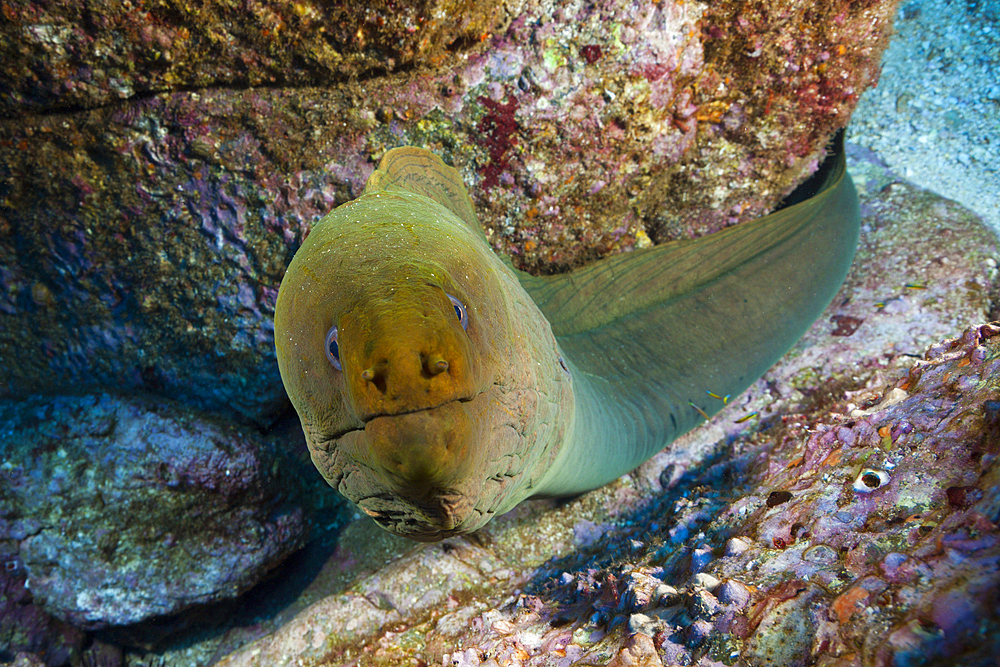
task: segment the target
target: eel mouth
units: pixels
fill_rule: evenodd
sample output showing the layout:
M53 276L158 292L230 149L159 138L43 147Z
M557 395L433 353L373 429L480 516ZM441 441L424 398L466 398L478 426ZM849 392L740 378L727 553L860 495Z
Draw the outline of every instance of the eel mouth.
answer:
M468 474L479 432L476 406L477 398L466 400L456 399L437 406L408 412L374 417L366 422L363 432L367 435L371 462L382 468L400 487L413 491L425 487L451 487Z
M437 406L388 415L378 415L367 420L363 427L346 432L336 442L337 453L350 461L347 465L353 472L344 476L337 487L366 513L391 532L419 540L437 540L450 535L470 532L482 524L475 506L487 473L489 423L487 412L496 402L488 389L470 398L453 399Z
M471 396L452 398L434 405L388 413L379 413L371 414L358 418L359 425L350 427L319 438L316 443L324 451L337 447L342 438L356 432L363 432L371 422L380 419L402 417L423 412L433 411L453 403L468 403L474 401L485 392L479 392Z
M391 533L424 542L432 542L454 536L468 533L482 526L485 522L481 513L474 508L470 497L460 494L441 494L423 503L407 502L395 497L377 496L362 499L357 503L359 508L383 528Z

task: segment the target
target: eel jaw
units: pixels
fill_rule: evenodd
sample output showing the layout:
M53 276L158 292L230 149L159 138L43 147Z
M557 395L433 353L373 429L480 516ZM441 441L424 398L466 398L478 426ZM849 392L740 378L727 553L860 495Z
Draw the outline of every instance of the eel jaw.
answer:
M443 490L430 496L427 501L419 503L404 501L398 497L384 496L375 496L363 499L358 502L359 508L386 530L394 534L418 541L427 542L438 541L455 535L466 534L482 526L486 522L480 513L474 510L472 500L463 494L449 494Z
M487 412L497 404L490 389L469 399L455 399L438 406L400 414L372 417L363 428L349 431L320 449L313 448L314 462L329 482L386 530L418 541L436 541L452 535L472 532L486 523L493 512L480 510L484 483L491 474L489 470L495 443L490 442L491 431Z

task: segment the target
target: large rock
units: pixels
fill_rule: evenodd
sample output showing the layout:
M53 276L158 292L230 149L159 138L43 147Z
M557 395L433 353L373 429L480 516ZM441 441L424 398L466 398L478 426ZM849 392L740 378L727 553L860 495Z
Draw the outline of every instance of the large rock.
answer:
M422 548L340 594L313 604L285 626L217 663L223 667L361 664L405 664L413 660L464 667L510 664L695 664L808 665L993 664L1000 639L1000 618L993 600L1000 581L1000 466L1000 325L981 325L935 347L910 372L864 397L878 404L860 409L842 394L819 413L791 415L790 424L714 443L700 461L677 453L666 469L661 460L642 471L664 483L614 484L559 510L550 506L529 508L473 536ZM541 540L546 545L539 556L529 546ZM687 467L678 481L674 465ZM718 420L740 416L726 411Z
M510 2L389 2L347 10L304 3L257 3L239 20L228 3L208 3L198 11L172 2L145 9L104 0L6 5L7 21L0 31L0 105L8 119L0 123L0 305L6 324L0 332L0 396L59 390L63 386L144 388L197 406L267 423L285 401L273 359L271 321L276 291L286 264L315 219L356 195L383 151L407 142L435 149L460 168L494 245L530 270L556 270L657 240L696 236L762 214L813 169L831 131L845 124L861 92L874 83L896 0L770 0L752 6L682 1L602 0L594 3Z
M96 395L84 397L33 398L0 402L0 460L0 541L17 545L13 557L35 604L57 617L85 629L131 624L172 614L193 606L230 599L249 589L280 561L303 544L307 533L306 514L298 494L298 474L276 450L275 444L249 432L211 420L164 401L135 397L127 399Z

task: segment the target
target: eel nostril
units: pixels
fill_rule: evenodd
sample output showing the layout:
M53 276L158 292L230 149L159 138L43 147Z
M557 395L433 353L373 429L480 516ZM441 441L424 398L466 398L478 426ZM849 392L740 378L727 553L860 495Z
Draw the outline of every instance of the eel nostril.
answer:
M435 376L445 372L449 369L449 362L440 355L436 354L428 357L424 363L424 369L429 376Z
M361 376L363 380L372 384L378 392L384 394L387 387L385 375L385 364L376 364L362 371Z

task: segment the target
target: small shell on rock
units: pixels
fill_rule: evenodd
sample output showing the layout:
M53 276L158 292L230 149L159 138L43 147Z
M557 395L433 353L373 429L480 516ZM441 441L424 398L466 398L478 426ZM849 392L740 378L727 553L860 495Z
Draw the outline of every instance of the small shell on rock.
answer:
M873 407L864 410L858 409L852 411L851 417L856 419L876 413L901 402L906 399L909 395L905 390L895 387L885 394L881 402Z
M822 565L831 565L837 563L839 559L837 551L826 544L816 544L808 548L802 555L802 560L811 563Z
M626 579L626 589L622 596L619 608L623 610L633 611L631 612L646 610L656 606L658 601L657 592L663 582L657 578L638 572L631 572Z
M744 552L748 549L750 545L746 540L739 537L732 537L726 543L724 553L725 556L734 556Z
M653 629L656 620L645 614L639 613L630 614L628 625L630 634L641 633L651 635L655 633Z
M692 584L693 586L702 588L710 592L714 592L718 588L721 583L719 579L706 573L697 573L692 579Z
M679 593L675 587L665 584L660 584L654 592L654 595L658 606L663 607L670 606L677 600Z
M883 470L867 469L863 469L856 478L853 484L854 490L859 493L869 493L883 487L888 484L891 478L888 473Z

